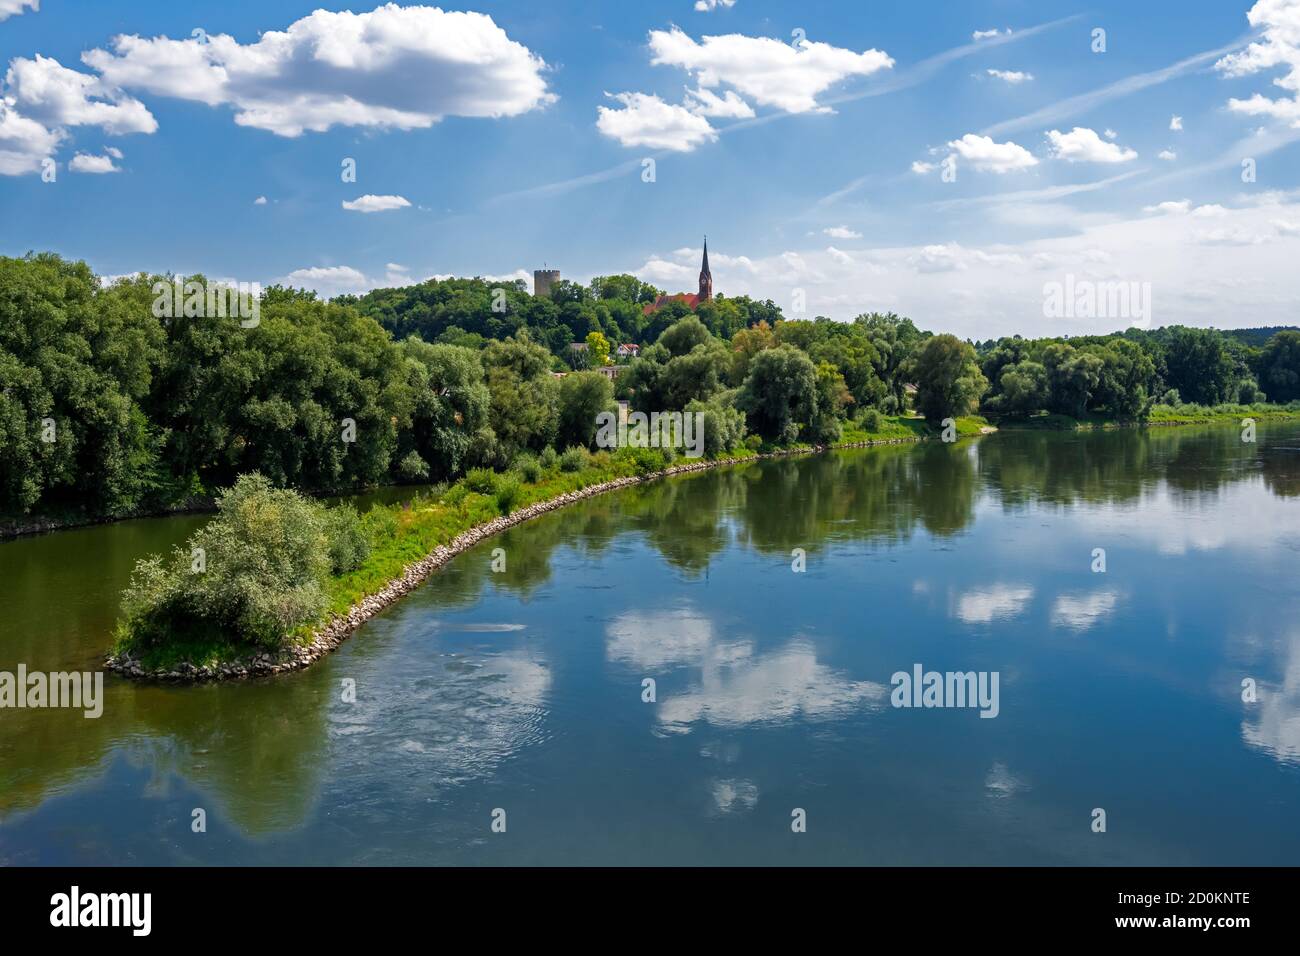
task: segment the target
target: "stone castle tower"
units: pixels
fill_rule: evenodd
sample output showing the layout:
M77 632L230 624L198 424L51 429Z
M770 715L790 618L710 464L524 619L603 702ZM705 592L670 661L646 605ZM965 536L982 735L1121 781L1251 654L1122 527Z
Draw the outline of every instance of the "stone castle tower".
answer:
M702 265L701 271L699 275L699 291L698 298L699 302L704 302L711 301L712 297L712 279L711 272L709 267L707 249L707 235L704 242Z
M552 286L560 281L561 275L559 270L541 269L543 270L534 270L534 297L550 298Z

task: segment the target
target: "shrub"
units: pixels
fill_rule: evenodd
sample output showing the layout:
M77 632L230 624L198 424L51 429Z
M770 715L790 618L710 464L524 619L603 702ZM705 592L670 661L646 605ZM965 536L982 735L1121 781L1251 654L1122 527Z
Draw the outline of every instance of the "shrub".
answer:
M413 481L427 479L429 475L429 466L421 456L413 450L403 458L398 466L398 476L404 480Z
M861 428L865 431L871 433L876 433L881 431L883 424L883 416L877 408L869 407L864 410L859 416L859 423Z
M586 448L579 446L571 446L565 450L559 459L559 464L562 471L567 472L577 472L583 470L589 462L590 454Z
M726 396L730 393L723 393L708 402L696 400L689 403L685 410L687 414L703 413L703 453L712 458L733 451L743 438L746 430L744 413L737 409Z
M618 457L632 462L635 472L639 475L644 475L663 470L665 466L665 458L659 449L639 447L624 447L617 452Z
M399 524L396 512L393 508L377 505L369 510L361 519L361 524L369 543L375 543L389 540L397 534ZM418 496L412 501L413 505L422 500L422 496Z
M471 491L481 494L490 495L495 491L498 477L492 470L485 468L475 468L468 471L463 480L463 485Z
M353 506L345 504L323 510L322 524L326 537L332 573L339 574L356 569L370 553L370 538L360 516Z
M325 509L290 490L276 489L260 474L244 475L218 498L218 515L189 539L186 547L175 549L169 561L158 555L139 562L124 595L119 633L135 648L159 647L180 635L192 639L277 647L294 628L320 617L326 606L324 586L332 564L331 546Z
M459 482L454 485L441 496L440 503L454 508L459 507L469 493L470 489L462 482Z
M559 455L555 448L549 445L544 448L539 457L539 463L542 468L548 470L553 469L558 463Z
M501 515L509 515L517 503L522 491L521 481L513 476L502 476L497 483L495 492L496 502Z
M747 450L756 451L762 446L762 439L760 435L756 434L749 434L743 441L743 445Z
M541 480L543 469L537 458L531 455L521 455L514 465L523 481L534 484Z

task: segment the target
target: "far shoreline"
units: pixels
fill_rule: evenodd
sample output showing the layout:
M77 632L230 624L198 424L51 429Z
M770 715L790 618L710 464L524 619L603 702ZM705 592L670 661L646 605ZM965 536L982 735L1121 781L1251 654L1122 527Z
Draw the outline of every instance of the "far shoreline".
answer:
M641 483L757 461L849 449L934 441L935 435L918 432L911 435L855 439L824 445L798 445L741 455L688 461L642 475L623 476L550 497L462 531L451 540L404 567L401 574L312 629L306 639L273 651L255 652L236 659L200 665L187 661L152 668L127 654L109 655L105 667L124 678L133 680L191 684L269 676L304 669L340 647L362 624L424 583L435 571L487 538L533 518L581 500ZM1160 420L1137 423L1076 423L1074 428L1006 422L996 427L971 419L963 419L958 438L978 437L1002 430L1011 432L1047 430L1080 431L1127 428L1238 424L1235 417L1202 420ZM1282 409L1280 414L1255 413L1260 420L1300 421L1300 413Z
M186 661L154 669L125 654L107 656L105 669L130 680L194 684L269 676L304 669L337 649L365 622L421 585L437 570L478 543L509 528L581 500L642 483L756 461L801 455L814 455L836 450L913 443L930 440L929 436L915 435L837 443L825 446L797 446L756 453L748 456L707 459L676 465L643 475L620 477L540 501L470 528L403 569L401 575L313 630L306 641L273 651L262 651L228 662L198 666ZM959 437L978 437L984 431Z

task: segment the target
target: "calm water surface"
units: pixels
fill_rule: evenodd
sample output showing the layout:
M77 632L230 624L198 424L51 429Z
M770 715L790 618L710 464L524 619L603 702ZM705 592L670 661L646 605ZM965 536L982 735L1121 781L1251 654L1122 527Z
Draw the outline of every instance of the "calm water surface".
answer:
M604 495L525 524L465 554L311 670L253 683L198 687L137 686L108 677L104 716L88 721L77 712L0 710L0 864L294 863L457 864L683 863L1046 864L1300 864L1300 426L1261 427L1256 445L1241 444L1236 428L1160 429L1094 435L1003 433L972 442L866 449L724 469ZM95 668L102 658L120 594L136 558L181 542L205 517L188 516L129 522L0 543L0 670ZM893 709L889 677L918 663L928 669L998 672L1001 713L993 720L968 709ZM208 832L191 833L192 809L206 809ZM792 809L807 811L807 833L791 833ZM1106 809L1107 833L1091 832L1092 809ZM505 548L507 571L491 573L492 549ZM493 809L506 810L507 832L491 832ZM1094 548L1105 548L1107 572L1092 573ZM340 699L344 679L356 680L356 703ZM792 572L793 549L806 551L806 572ZM1241 700L1245 678L1256 681L1258 701ZM642 702L644 679L656 681L656 702Z

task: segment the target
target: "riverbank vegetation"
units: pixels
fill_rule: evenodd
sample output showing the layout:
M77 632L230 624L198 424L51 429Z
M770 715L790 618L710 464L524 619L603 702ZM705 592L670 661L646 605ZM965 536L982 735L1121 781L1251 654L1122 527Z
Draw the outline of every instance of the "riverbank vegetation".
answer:
M21 526L51 515L71 521L154 513L210 499L244 474L259 473L273 486L315 493L406 482L454 482L476 468L501 473L546 453L595 447L596 415L624 399L633 411L703 413L706 451L715 457L753 448L906 437L913 410L933 425L977 413L994 422L1201 420L1202 408L1242 403L1262 414L1282 414L1261 402L1300 403L1300 331L1278 330L1263 342L1201 329L1174 328L1101 336L971 342L927 332L897 314L864 314L849 322L785 318L775 303L721 296L692 310L678 300L646 311L660 291L630 276L598 277L586 286L562 281L546 299L528 295L523 284L470 279L440 280L323 301L310 292L272 286L261 293L256 322L192 314L154 316L156 276L139 275L103 282L84 264L45 254L0 259L0 525ZM613 378L584 367L604 351L600 341L641 346Z
M138 563L124 597L112 653L139 661L147 671L169 671L184 662L195 667L219 667L264 652L277 653L308 640L315 629L383 590L414 564L467 531L518 510L617 479L641 477L697 459L681 458L674 448L622 448L612 452L573 446L561 454L548 449L538 456L521 455L505 473L474 468L452 485L437 485L402 505L377 505L362 516L346 504L328 508L289 489L277 489L263 475L245 475L219 497L217 516L168 557L153 556ZM876 430L847 432L841 444L917 440L939 434L918 418L891 417L869 422ZM793 450L753 441L728 453L727 459L741 462L775 450ZM979 435L984 420L964 417L956 422L958 435Z

